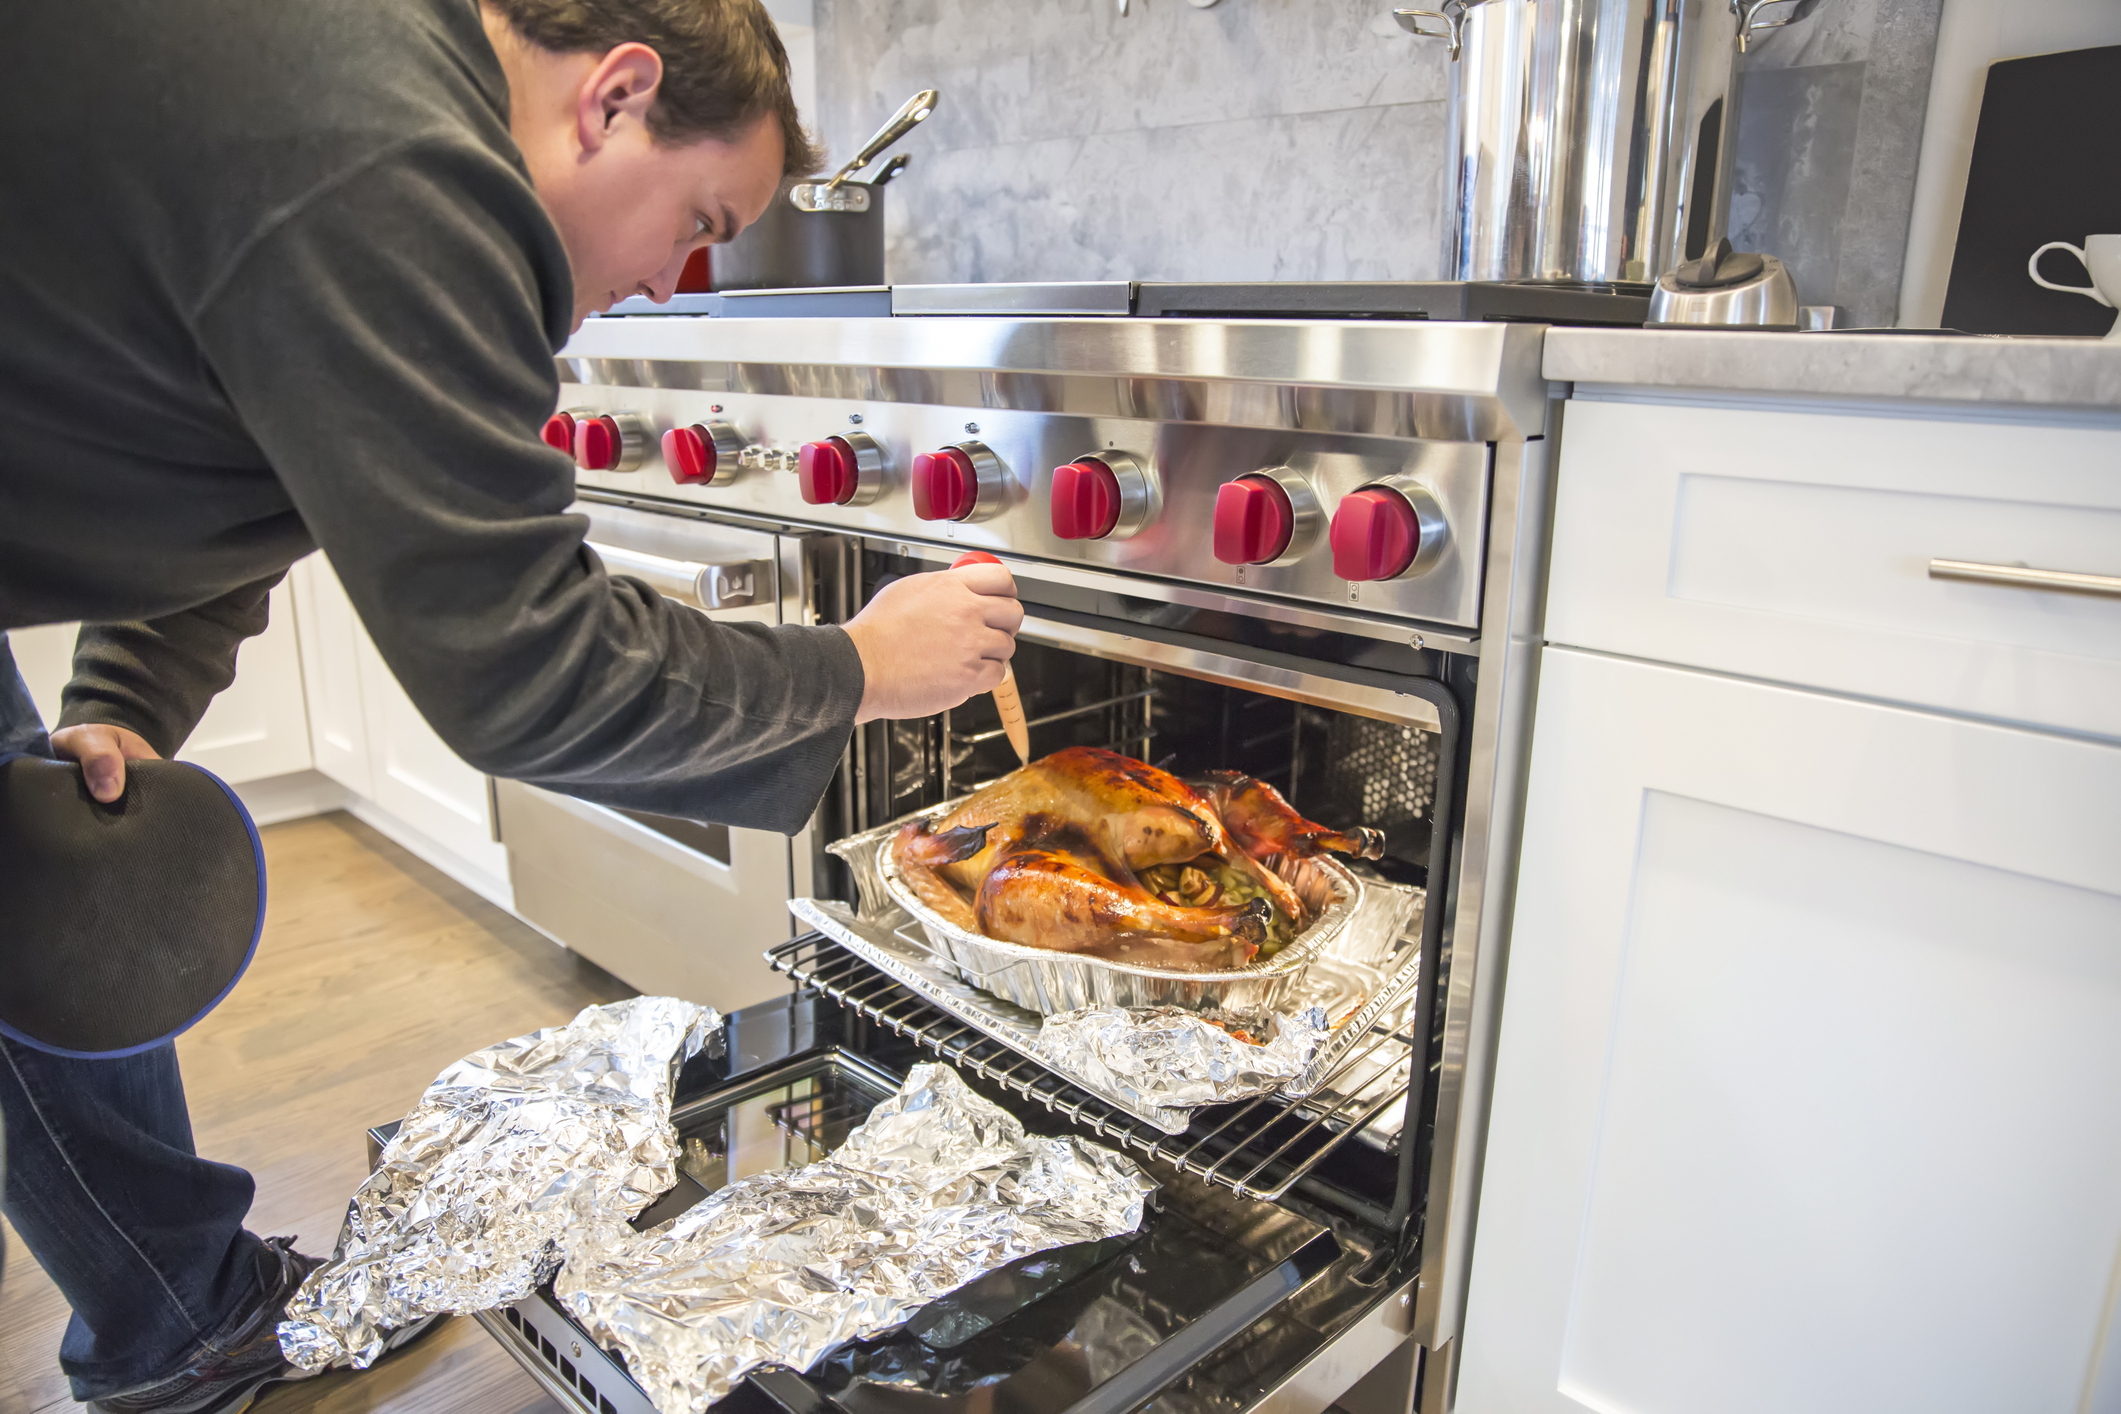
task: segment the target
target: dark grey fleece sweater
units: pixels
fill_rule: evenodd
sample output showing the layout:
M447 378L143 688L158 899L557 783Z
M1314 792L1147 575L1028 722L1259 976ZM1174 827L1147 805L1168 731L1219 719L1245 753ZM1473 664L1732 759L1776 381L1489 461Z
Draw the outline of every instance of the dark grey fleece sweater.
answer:
M506 85L472 0L21 0L8 8L9 74L0 95L0 628L86 619L61 722L123 723L172 753L232 674L238 644L265 626L266 592L294 559L321 545L388 664L441 737L478 768L614 805L788 831L807 818L840 755L864 686L860 659L842 629L722 625L601 568L572 514L572 464L535 436L558 396L553 356L568 334L572 296L565 254L508 132Z

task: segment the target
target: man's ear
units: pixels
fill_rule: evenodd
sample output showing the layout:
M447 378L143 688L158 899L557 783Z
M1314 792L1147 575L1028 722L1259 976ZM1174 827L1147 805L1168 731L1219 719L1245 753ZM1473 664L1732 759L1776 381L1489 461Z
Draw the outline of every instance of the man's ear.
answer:
M614 47L592 68L577 91L575 109L578 141L585 155L601 149L619 124L628 120L645 127L663 75L663 64L657 52L646 44L631 42Z

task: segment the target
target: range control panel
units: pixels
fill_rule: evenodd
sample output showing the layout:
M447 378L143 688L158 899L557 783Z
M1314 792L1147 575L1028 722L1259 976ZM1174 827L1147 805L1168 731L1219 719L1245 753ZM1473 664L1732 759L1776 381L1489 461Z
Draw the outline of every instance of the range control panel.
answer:
M579 484L869 536L986 549L1476 630L1485 542L1490 447L1469 443L890 403L871 405L780 395L567 385L543 439L574 456Z

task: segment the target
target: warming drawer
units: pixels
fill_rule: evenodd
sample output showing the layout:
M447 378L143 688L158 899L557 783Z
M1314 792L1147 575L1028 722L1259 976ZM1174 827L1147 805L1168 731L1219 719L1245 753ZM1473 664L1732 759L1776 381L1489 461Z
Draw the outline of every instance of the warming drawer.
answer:
M789 935L787 907L793 862L790 840L778 834L617 810L514 782L494 782L500 831L509 855L516 913L534 926L644 993L686 997L728 1012L783 993L786 985L759 956L759 940Z

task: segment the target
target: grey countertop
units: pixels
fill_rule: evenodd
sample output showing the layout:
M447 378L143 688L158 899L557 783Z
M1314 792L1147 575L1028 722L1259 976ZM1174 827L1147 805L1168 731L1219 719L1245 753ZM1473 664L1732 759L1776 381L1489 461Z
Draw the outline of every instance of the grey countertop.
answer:
M2106 410L2121 414L2121 342L2071 338L1990 338L1909 334L1805 333L1560 328L1550 331L1544 348L1543 373L1553 381L1778 397L1810 397Z

